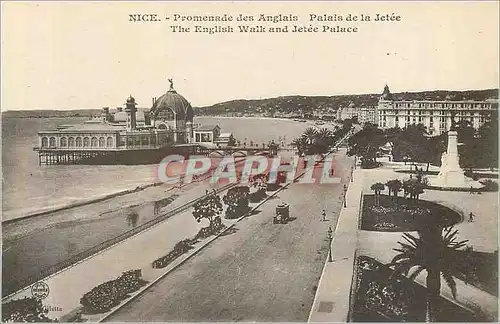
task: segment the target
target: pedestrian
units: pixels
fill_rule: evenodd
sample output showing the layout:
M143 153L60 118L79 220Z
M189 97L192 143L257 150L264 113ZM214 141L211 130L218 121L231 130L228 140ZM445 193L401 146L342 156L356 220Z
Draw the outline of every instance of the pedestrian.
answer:
M469 214L469 220L467 221L472 222L473 222L474 218L474 216L472 212Z
M326 212L324 209L322 212L322 221L326 221Z
M472 196L473 192L473 188L471 185L470 189L470 193Z

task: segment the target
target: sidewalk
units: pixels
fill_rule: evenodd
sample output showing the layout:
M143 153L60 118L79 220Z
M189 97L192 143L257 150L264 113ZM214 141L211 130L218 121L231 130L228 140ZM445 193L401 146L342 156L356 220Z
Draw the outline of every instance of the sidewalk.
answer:
M354 181L350 183L347 194L346 208L342 208L334 233L331 248L331 253L332 263L327 258L321 277L311 311L308 322L347 322L350 305L351 282L352 282L357 241L357 235L359 211L363 180L363 171L358 169L354 171Z

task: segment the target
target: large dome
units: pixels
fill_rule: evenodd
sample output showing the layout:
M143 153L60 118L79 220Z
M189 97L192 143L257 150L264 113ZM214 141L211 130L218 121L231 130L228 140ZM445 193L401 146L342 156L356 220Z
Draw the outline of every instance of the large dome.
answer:
M173 84L171 80L169 80L171 83L170 88L166 93L155 100L152 108L151 109L151 115L156 117L162 113L160 112L166 112L167 114L170 112L174 113L176 120L183 120L192 122L194 113L191 104L181 95L176 92L173 88Z

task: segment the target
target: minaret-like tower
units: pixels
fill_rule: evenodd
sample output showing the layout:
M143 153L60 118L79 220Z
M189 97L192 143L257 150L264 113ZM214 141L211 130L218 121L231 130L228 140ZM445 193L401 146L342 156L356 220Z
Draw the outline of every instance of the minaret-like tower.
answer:
M186 143L191 143L193 142L192 137L193 139L193 127L192 122L188 121L187 123L186 121Z
M127 99L125 111L127 115L127 119L126 128L127 131L132 131L136 129L136 114L137 110L136 106L137 104L132 96L128 96L130 97Z

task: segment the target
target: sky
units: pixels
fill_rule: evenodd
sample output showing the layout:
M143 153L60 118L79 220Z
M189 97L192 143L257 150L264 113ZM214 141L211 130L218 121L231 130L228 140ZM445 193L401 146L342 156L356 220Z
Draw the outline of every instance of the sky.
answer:
M168 78L173 78L175 89L189 100L193 106L204 106L234 99L253 99L292 95L323 95L381 93L386 82L393 92L433 90L456 90L498 88L499 70L499 5L497 1L480 2L320 2L200 3L192 2L178 3L86 2L76 3L54 2L2 2L1 77L1 110L53 109L77 109L121 106L129 95L133 95L141 107L149 107L153 96L159 97L169 89ZM232 14L258 15L297 14L301 21L290 24L309 26L309 14L368 15L394 13L401 16L401 22L315 22L317 26L327 25L358 26L358 33L235 33L210 35L202 33L171 33L172 20L150 23L132 23L127 20L130 13L157 13L161 18L174 15Z

